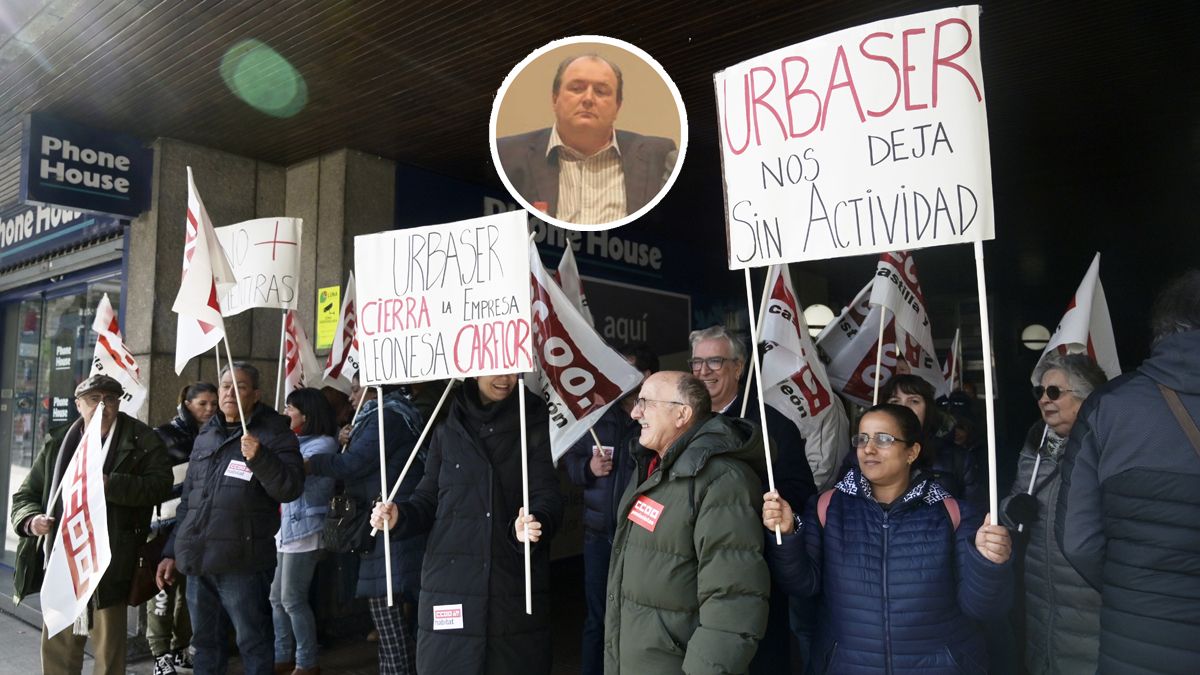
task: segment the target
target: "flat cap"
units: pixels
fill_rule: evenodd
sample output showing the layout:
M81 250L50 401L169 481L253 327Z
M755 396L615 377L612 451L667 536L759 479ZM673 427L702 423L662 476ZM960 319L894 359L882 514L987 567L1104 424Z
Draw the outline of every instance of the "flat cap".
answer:
M124 393L122 385L115 379L106 375L98 374L89 377L77 386L74 393L76 398L93 391L114 394L119 396Z

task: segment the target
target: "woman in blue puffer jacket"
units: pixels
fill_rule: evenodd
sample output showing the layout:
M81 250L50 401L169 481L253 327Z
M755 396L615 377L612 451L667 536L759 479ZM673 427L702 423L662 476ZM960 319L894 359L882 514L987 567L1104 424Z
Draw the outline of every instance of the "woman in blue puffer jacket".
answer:
M298 499L281 505L280 531L276 535L278 559L270 596L275 632L275 660L277 672L294 665L296 673L316 673L318 644L315 617L308 599L313 575L322 552L320 539L325 517L334 487L334 479L325 477L307 476L303 493ZM337 450L336 435L337 429L332 408L320 390L313 388L300 388L287 395L284 413L290 418L292 429L298 436L301 455L306 460L321 454L334 454Z
M811 672L846 673L929 674L986 673L986 650L979 622L1005 614L1013 592L1009 532L1002 526L982 524L971 505L958 502L931 478L913 479L912 466L921 452L921 424L911 409L890 403L870 408L860 420L859 431L853 438L861 468L853 469L832 490L811 499L803 519L795 515L788 503L773 492L764 495L763 524L772 531L777 523L785 535L783 545L766 547L773 580L790 594L804 597L822 593L822 617Z

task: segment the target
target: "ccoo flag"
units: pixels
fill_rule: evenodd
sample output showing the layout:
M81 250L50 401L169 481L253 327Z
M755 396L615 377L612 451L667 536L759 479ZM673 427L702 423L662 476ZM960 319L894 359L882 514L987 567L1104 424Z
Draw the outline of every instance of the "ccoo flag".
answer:
M1056 349L1063 353L1086 353L1106 374L1110 380L1121 374L1112 323L1104 293L1099 277L1100 254L1097 253L1055 331L1043 351L1043 356L1051 350Z
M602 338L586 321L549 275L542 263L535 244L530 240L529 245L534 359L535 371L526 381L527 386L545 399L550 411L550 433L552 453L556 462L604 413L607 409L641 382L643 376L617 352L607 345Z
M805 452L818 489L823 490L833 486L837 471L849 449L849 423L842 402L834 393L798 303L786 265L774 265L769 269L766 282L770 292L759 323L764 352L762 368L764 402L792 421L805 441Z
M236 283L234 274L195 185L191 168L187 167L188 201L186 215L186 234L180 287L172 308L178 315L177 341L175 363L176 374L180 374L190 359L217 345L225 334L219 296Z
M351 270L342 300L338 326L331 349L327 357L324 375L327 384L349 395L351 391L352 380L358 375L359 365L357 330L357 317L354 274Z
M594 320L589 308L586 296L583 290L581 279L572 246L569 241L566 246L562 257L557 268L558 277L560 288L589 326L594 326Z
M93 360L89 375L103 374L113 378L121 384L124 391L120 405L122 411L134 417L140 417L146 403L148 392L140 378L140 369L136 361L124 343L117 318L106 292L98 304L92 326L97 335Z
M323 384L323 374L305 331L299 324L295 310L287 310L285 324L285 374L284 399L295 389L306 387L320 388Z

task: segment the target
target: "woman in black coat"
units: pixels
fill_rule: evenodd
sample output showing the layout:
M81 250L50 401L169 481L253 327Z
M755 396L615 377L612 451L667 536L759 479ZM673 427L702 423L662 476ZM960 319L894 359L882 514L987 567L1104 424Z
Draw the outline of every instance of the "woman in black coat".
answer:
M418 620L417 666L420 673L491 674L549 674L551 667L550 630L549 541L561 523L563 504L550 451L547 411L539 397L526 394L526 422L531 516L519 516L523 501L518 381L512 374L469 379L454 395L449 413L433 434L424 478L407 503L378 505L373 515L373 525L381 525L385 516L393 525L393 537L430 533L423 563ZM521 522L529 522L532 549L532 615L525 613L523 543L517 539Z

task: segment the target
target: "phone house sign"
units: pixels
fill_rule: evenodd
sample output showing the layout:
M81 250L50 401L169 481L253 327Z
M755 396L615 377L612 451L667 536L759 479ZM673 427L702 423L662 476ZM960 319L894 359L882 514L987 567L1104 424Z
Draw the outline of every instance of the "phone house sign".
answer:
M146 209L149 199L152 153L139 139L87 127L42 113L30 113L26 121L22 160L21 198L25 203L51 205L64 208L134 217Z

